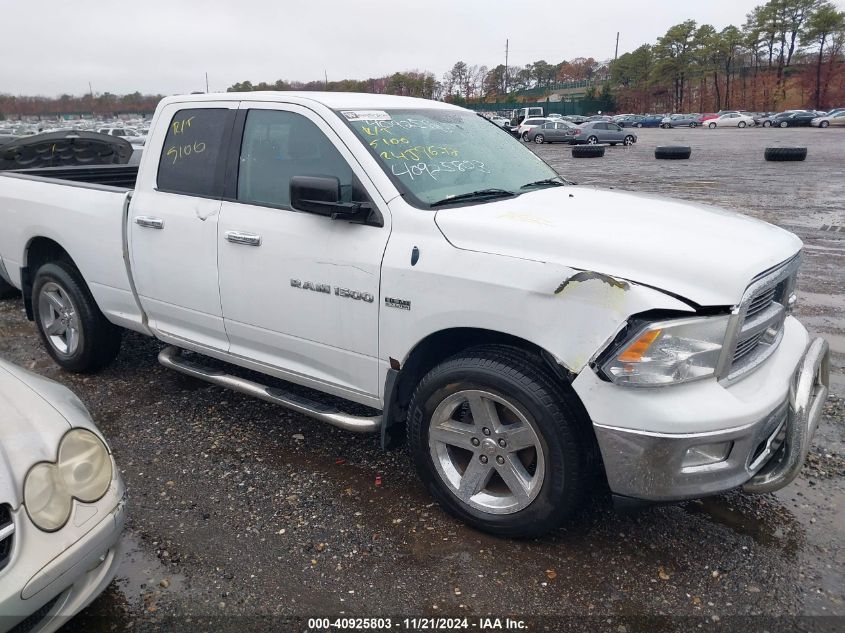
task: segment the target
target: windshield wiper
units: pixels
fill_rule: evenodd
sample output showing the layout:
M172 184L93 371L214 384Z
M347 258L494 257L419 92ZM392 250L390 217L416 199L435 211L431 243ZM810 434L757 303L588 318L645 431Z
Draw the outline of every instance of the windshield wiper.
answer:
M429 204L432 208L458 202L474 200L493 199L497 198L512 197L516 195L515 193L504 189L496 188L488 188L467 193L455 195Z
M537 186L563 186L567 183L559 176L557 177L535 181L526 184L521 186L521 189L525 189Z

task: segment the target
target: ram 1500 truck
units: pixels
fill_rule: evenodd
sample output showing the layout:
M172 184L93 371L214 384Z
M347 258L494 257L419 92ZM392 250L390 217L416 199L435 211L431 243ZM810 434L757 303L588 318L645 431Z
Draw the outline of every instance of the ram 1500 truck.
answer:
M795 234L739 214L656 197L572 185L516 140L474 113L445 103L384 95L259 92L169 97L160 102L140 165L32 170L0 176L0 272L6 288L22 289L26 310L56 363L73 372L95 371L117 356L124 328L164 341L159 361L174 370L276 403L351 431L382 433L383 444L406 429L410 454L423 481L444 508L477 528L512 537L543 533L569 517L584 497L607 484L618 500L668 501L700 497L739 487L758 494L783 487L797 475L809 449L827 393L828 347L791 315L802 244Z

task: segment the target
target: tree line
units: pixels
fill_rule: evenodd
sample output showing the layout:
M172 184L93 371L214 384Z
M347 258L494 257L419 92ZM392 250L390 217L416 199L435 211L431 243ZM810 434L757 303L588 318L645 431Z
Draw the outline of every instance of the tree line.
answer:
M618 109L644 112L657 110L698 111L743 108L750 110L774 110L786 107L811 107L822 109L845 101L845 66L842 57L845 40L845 13L830 2L823 0L772 0L751 10L742 26L731 25L719 30L708 24L699 25L692 19L671 27L655 44L646 44L619 57L611 66L611 77Z
M163 95L143 95L139 92L123 95L117 95L108 92L96 95L88 94L81 96L65 94L55 98L39 96L16 96L0 93L0 119L5 115L18 115L37 116L71 114L86 114L113 115L124 112L137 113L153 112Z

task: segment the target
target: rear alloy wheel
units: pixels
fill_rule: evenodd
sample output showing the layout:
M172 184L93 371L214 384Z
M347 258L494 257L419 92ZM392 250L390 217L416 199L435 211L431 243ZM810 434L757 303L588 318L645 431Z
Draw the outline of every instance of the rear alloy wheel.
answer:
M634 137L632 135L628 135L624 138L623 143L623 145L628 146L632 145L635 141Z
M118 354L121 342L121 330L109 322L101 312L77 270L70 263L59 262L42 265L36 273L32 291L32 304L36 326L50 356L63 368L71 372L84 373L98 370L109 364Z
M587 140L587 144L589 144L594 145L598 143L598 138L595 136L589 136Z
M519 537L538 536L556 527L577 509L585 491L590 447L579 429L583 428L575 404L538 358L516 348L501 346L486 346L468 350L438 365L423 378L416 390L409 408L409 445L419 476L444 509L475 528L502 536Z
M536 134L534 138L534 142L537 144L543 144L544 142L544 136L541 134Z
M708 126L711 129L715 129L717 127L716 123L711 122Z

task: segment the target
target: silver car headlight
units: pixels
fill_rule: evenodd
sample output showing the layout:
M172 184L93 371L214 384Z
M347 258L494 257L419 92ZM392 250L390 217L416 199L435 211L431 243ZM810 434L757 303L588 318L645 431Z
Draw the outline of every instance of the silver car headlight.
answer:
M617 384L648 387L683 383L709 377L714 375L721 355L730 317L726 315L719 316L684 318L651 323L634 331L633 335L616 348L608 359L603 362L601 369L607 378Z
M54 531L63 527L70 517L73 498L85 503L93 503L105 495L111 483L113 476L111 459L107 448L100 438L89 430L77 428L70 431L62 439L59 445L57 461L53 463L42 462L34 466L27 475L24 485L24 503L29 517L36 526L45 531Z

